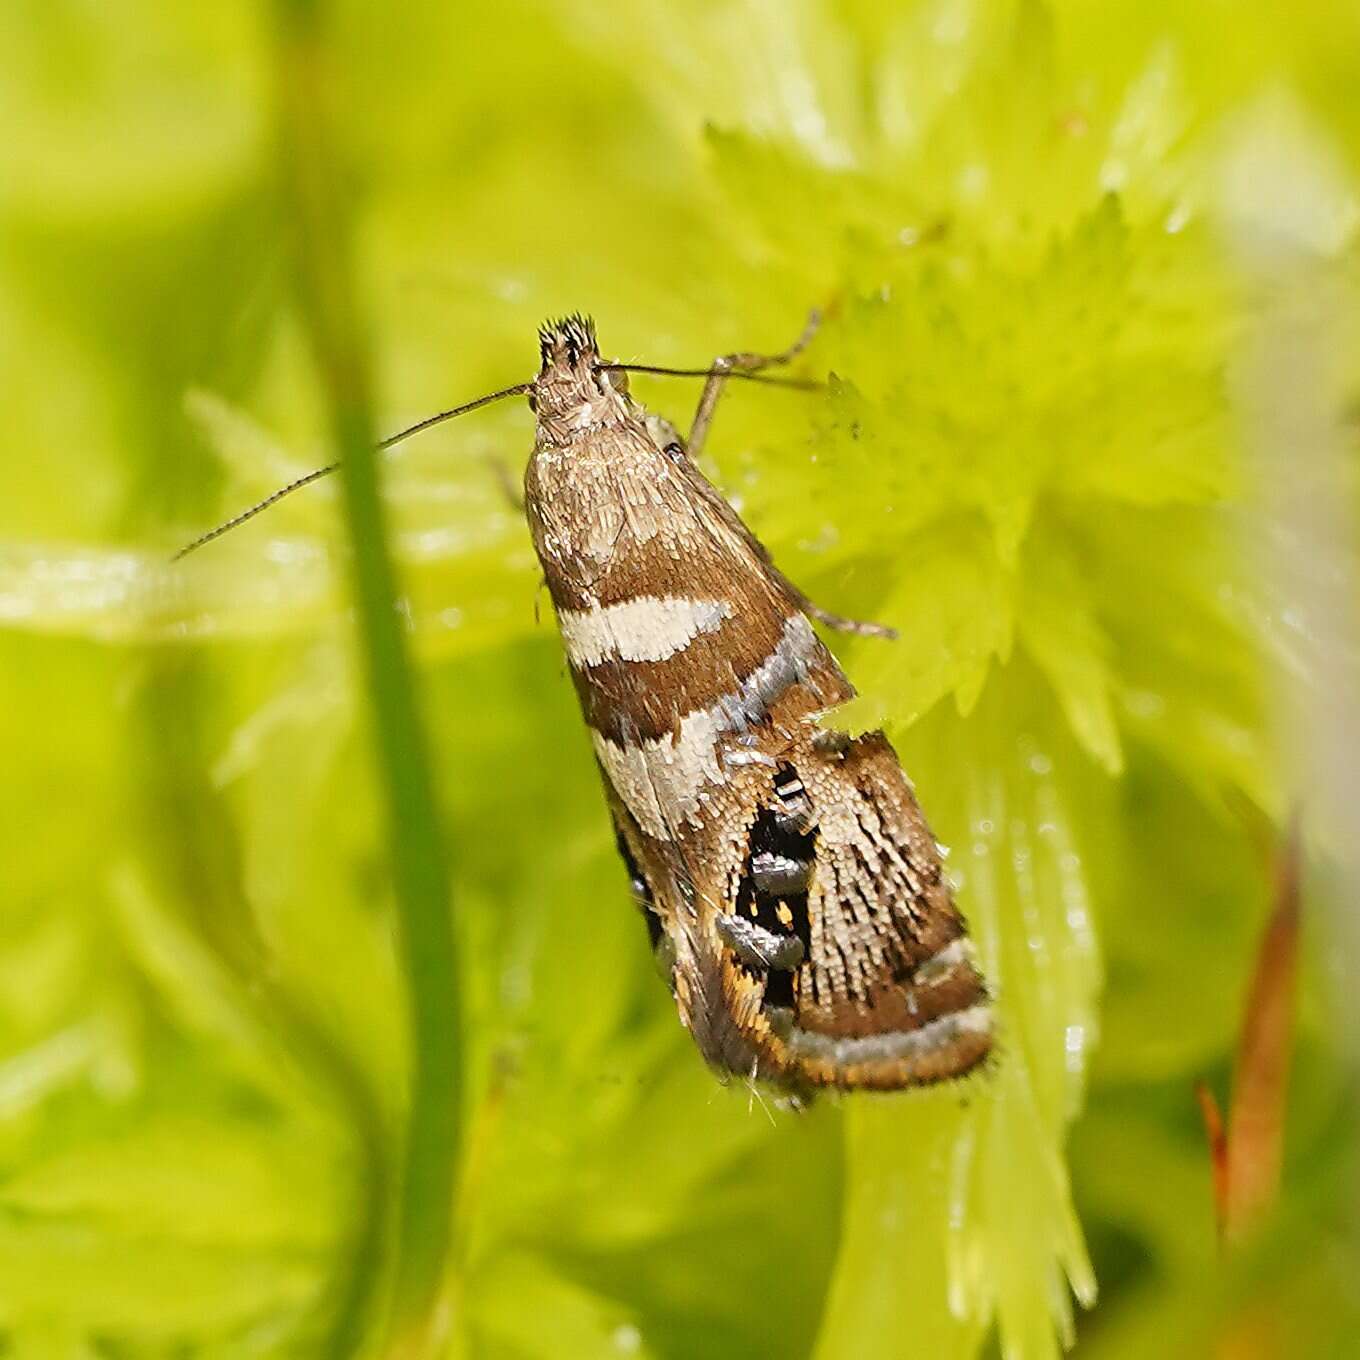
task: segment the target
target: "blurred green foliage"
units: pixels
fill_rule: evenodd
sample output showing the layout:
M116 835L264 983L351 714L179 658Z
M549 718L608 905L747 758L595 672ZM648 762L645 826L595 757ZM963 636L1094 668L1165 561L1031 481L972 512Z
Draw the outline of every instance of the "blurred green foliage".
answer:
M961 1088L771 1112L703 1071L654 972L611 845L590 756L521 526L484 464L522 465L531 418L512 404L431 432L387 460L386 486L451 848L468 1074L446 1317L449 1352L477 1356L1052 1356L1064 1338L1097 1360L1203 1354L1242 1317L1270 1316L1281 1356L1342 1356L1359 1331L1355 1047L1346 1037L1342 859L1325 794L1282 1208L1253 1251L1220 1271L1192 1078L1224 1080L1268 885L1249 826L1282 817L1309 777L1289 715L1355 693L1357 655L1300 623L1276 559L1310 561L1262 470L1263 412L1292 409L1321 442L1288 447L1303 487L1353 516L1360 367L1360 14L1335 5L823 0L371 5L348 0L330 15L341 155L357 209L357 265L384 429L530 375L544 315L590 309L608 349L665 364L787 343L810 303L834 304L808 364L836 375L825 396L734 390L715 425L710 468L794 578L830 607L898 625L903 642L836 643L862 693L853 721L890 729L944 842L1004 1018L1000 1061ZM0 373L7 449L0 518L0 1341L13 1356L303 1355L373 1328L390 1270L409 1057L388 856L353 641L333 487L320 485L171 571L167 552L209 524L331 456L291 274L295 233L276 158L277 45L268 7L12 0L0 14ZM636 383L644 400L681 419L694 396L683 384ZM1284 338L1311 363L1297 382L1272 363ZM1333 568L1354 585L1354 538Z

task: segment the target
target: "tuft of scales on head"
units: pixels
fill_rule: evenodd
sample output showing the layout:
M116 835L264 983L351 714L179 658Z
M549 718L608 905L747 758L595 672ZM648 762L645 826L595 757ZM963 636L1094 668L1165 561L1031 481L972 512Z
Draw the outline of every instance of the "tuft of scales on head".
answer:
M569 367L576 367L582 362L597 359L599 353L593 319L577 312L556 321L545 322L539 331L540 354L544 371L556 363L564 363Z

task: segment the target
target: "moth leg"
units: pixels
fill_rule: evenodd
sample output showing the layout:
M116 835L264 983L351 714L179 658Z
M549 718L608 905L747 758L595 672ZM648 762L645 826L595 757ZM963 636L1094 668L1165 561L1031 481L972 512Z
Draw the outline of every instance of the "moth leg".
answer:
M783 351L775 354L735 353L716 358L712 366L715 371L706 380L691 427L687 445L687 453L691 459L697 459L705 443L719 397L725 384L727 371L755 372L770 367L789 363L808 345L819 327L822 319L820 311L814 308L810 312L803 331L792 345Z
M734 371L753 372L791 362L810 342L821 325L821 312L814 308L810 312L803 331L791 346L777 354L737 353L719 357L712 366L715 371L707 378L683 453L691 460L697 460L703 448L728 373ZM782 574L777 573L802 611L825 626L841 632L892 639L897 637L896 629L877 623L852 619L821 608ZM778 573L767 549L752 535L752 545L764 560ZM663 430L656 442L665 446L666 437Z
M851 619L821 608L789 581L790 587L799 606L805 614L833 630L864 636L874 636L891 640L898 638L897 630L887 625L872 622Z

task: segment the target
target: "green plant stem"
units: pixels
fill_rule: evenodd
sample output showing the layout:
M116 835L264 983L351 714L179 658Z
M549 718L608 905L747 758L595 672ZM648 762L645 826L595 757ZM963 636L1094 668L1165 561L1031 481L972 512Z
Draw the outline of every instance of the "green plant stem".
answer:
M361 653L366 674L380 776L387 802L389 838L400 944L409 996L412 1068L395 1246L389 1350L417 1354L426 1350L444 1276L459 1142L461 1058L456 958L447 873L428 750L400 616L394 570L387 548L368 389L369 382L350 259L348 215L328 126L333 91L327 76L321 5L312 0L279 0L278 127L283 155L284 189L296 236L298 279L302 306L329 408L342 485Z

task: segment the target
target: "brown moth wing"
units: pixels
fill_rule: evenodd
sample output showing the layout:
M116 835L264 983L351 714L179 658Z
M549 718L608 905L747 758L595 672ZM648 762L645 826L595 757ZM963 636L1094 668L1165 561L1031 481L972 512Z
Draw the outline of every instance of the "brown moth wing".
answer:
M588 726L617 745L677 735L685 718L727 702L721 727L730 732L764 720L769 701L782 696L787 716L826 709L853 697L853 689L806 620L795 592L769 565L764 549L688 459L657 447L642 422L599 433L588 454L540 452L531 463L525 487L530 524L568 646L573 677ZM684 600L710 612L705 624L672 651L639 649L638 641L621 636L617 647L572 648L573 632L615 609ZM762 679L761 668L782 655L789 662Z
M815 828L813 864L807 899L809 949L794 983L792 1006L769 1005L768 984L764 1014L778 1040L770 1050L784 1077L816 1086L896 1088L961 1076L986 1058L992 1043L992 1015L985 989L944 876L940 852L891 746L881 733L869 733L841 747L819 739L791 761L807 793Z
M635 882L645 885L645 892L634 895L648 910L648 928L656 958L668 978L681 1020L708 1063L719 1072L758 1076L756 1036L727 1003L728 949L716 922L727 908L744 871L751 822L756 814L754 801L718 791L723 811L730 811L737 820L728 822L720 815L705 818L682 839L656 838L645 834L602 769L604 789L617 828L620 852ZM751 784L751 773L739 777L737 783Z
M887 740L876 732L847 743L808 731L775 769L743 770L719 796L718 814L684 842L654 841L640 833L605 781L630 865L647 884L680 1015L707 1061L717 1070L765 1080L797 1092L819 1087L893 1089L962 1077L985 1059L992 1048L992 1017L988 998L943 875L940 853Z
M723 623L663 660L640 661L616 654L572 669L632 867L648 886L650 930L659 931L681 1017L711 1066L801 1090L821 1086L892 1089L960 1076L984 1059L991 1047L991 1011L943 876L939 852L889 742L877 733L852 741L816 731L811 719L854 693L758 541L689 461L672 455L649 468L648 481L666 506L664 533L635 518L640 490L615 484L612 495L631 510L614 536L612 554L591 595L605 604L646 596L726 600ZM776 813L787 823L782 795L790 771L802 788L803 836L770 830ZM666 796L700 750L706 772L698 797L680 806ZM806 863L806 891L775 892L769 857ZM641 458L636 443L605 475L629 479ZM801 650L796 665L769 667L790 635ZM654 792L659 815L639 825L639 803ZM789 936L803 946L797 967L786 967Z
M781 578L766 567L748 534L715 508L721 498L696 495L689 462L657 446L644 425L624 409L610 426L596 429L587 445L538 447L526 473L526 511L558 619L575 688L606 780L641 832L690 864L700 863L702 838L721 807L735 809L729 751L756 757L768 744L785 745L808 716L848 700L854 691Z
M808 598L777 566L769 549L745 523L722 495L687 456L682 455L676 460L681 464L680 471L697 498L703 502L709 513L722 522L733 534L741 537L765 574L769 576L785 597L802 609Z
M758 891L752 867L755 855L776 850L796 859L800 845L784 825L771 842L768 815L784 802L776 782L773 799L756 819L738 903L765 929L803 936L807 951L795 973L754 966L748 952L728 947L723 962L723 999L754 1050L753 1074L797 1090L818 1087L895 1089L963 1076L984 1060L992 1047L992 1015L984 987L943 875L939 852L887 739L875 732L837 748L818 738L791 754L779 778L804 790L810 824L800 843L810 862L806 895Z

